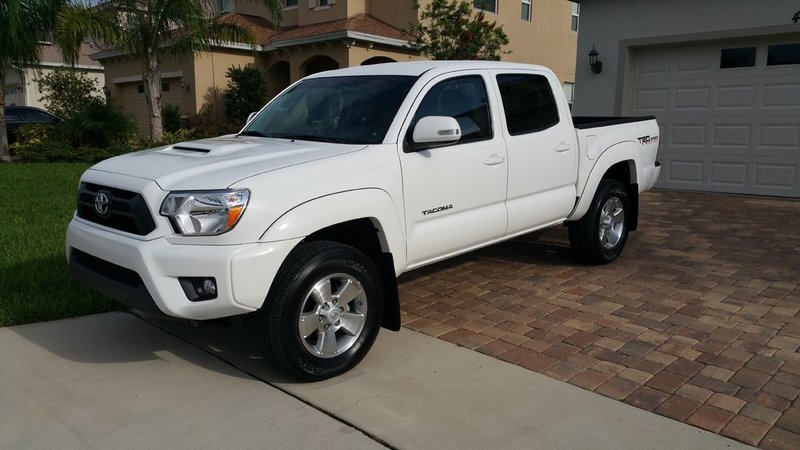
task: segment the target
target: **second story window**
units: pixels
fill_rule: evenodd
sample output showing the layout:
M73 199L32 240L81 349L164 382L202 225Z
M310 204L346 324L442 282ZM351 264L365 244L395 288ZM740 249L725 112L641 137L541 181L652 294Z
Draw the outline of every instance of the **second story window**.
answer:
M579 21L580 9L580 5L576 3L572 3L571 24L571 30L574 31L578 31Z
M474 8L480 9L494 13L497 13L497 0L474 0L473 4Z
M220 0L219 3L219 13L222 14L228 13L232 12L233 6L233 0Z
M531 21L532 4L532 0L521 0L521 19L524 21Z
M321 8L328 7L334 5L335 1L336 0L309 0L308 3L309 8ZM295 0L295 4L297 3Z
M283 4L284 8L296 8L298 5L298 0L283 0Z

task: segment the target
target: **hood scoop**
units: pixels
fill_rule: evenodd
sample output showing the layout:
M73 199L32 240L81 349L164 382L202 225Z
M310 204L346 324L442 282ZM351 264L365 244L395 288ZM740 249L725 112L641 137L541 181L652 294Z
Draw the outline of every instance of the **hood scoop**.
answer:
M170 148L174 151L191 152L206 154L212 150L210 148L206 148L194 146L182 145L175 145Z

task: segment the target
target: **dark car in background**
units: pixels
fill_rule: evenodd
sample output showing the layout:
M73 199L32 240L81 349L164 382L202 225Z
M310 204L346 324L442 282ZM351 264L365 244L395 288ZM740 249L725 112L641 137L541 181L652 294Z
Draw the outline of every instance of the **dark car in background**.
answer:
M9 145L15 142L15 130L21 126L31 124L55 124L61 122L62 119L57 116L39 108L27 106L9 106L5 108L5 115L6 125L8 132L8 141Z

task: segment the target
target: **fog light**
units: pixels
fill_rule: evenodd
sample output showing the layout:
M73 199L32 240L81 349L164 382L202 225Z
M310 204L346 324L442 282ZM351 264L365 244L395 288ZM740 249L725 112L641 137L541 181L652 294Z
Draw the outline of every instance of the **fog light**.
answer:
M190 301L201 301L213 299L217 297L217 289L215 277L180 277L179 281L185 294Z

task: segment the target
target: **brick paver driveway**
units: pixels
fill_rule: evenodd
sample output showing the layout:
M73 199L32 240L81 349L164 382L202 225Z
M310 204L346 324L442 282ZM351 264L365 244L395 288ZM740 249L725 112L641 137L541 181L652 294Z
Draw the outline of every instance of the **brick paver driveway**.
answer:
M612 264L596 267L577 264L570 258L565 228L550 229L415 271L401 277L401 295L405 326L478 351L653 412L765 448L800 448L800 317L800 201L727 195L656 191L642 195L640 230L632 234L622 256Z

